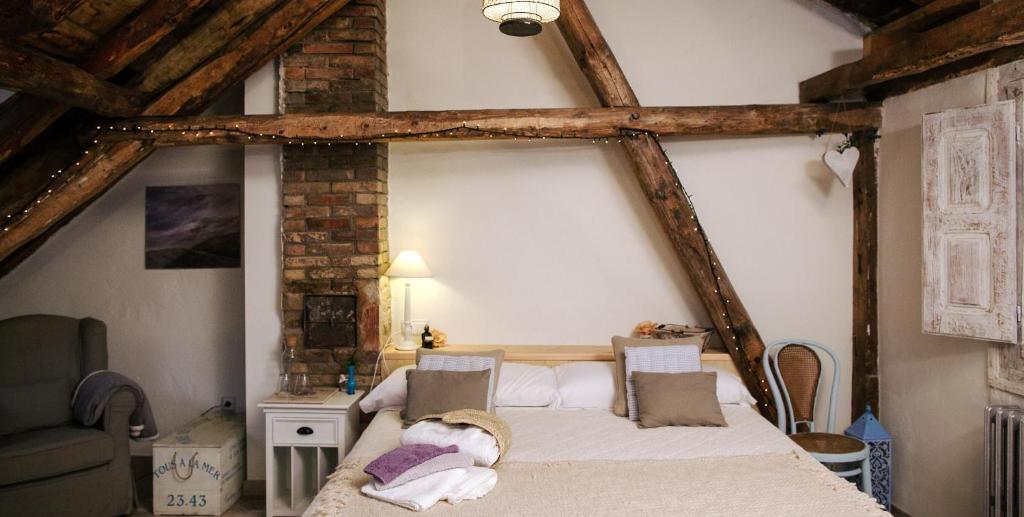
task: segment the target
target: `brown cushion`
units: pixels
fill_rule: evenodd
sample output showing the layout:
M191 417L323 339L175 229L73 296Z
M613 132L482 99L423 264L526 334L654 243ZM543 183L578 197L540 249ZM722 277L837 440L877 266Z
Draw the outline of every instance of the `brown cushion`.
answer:
M489 384L489 395L487 411L494 411L494 398L496 394L504 354L504 350L476 351L467 351L459 352L442 349L432 349L418 348L416 355L417 369L460 371L487 369L493 363L492 375ZM429 367L424 366L423 359L428 356L438 356L442 358L440 363L436 362ZM492 362L480 361L474 361L474 358L489 358ZM477 366L466 366L474 362L478 362ZM439 358L433 357L434 361Z
M633 372L641 427L646 428L668 426L713 426L722 427L727 425L716 394L717 372L671 373Z
M45 380L22 384L0 386L0 436L37 429L59 426L70 423L72 418L71 405L73 386L68 378L63 377L55 379Z
M615 393L613 404L613 413L619 416L628 416L626 390L625 357L625 347L642 347L688 345L702 346L704 339L701 335L675 339L646 339L617 337L612 338L613 354L615 361L614 373Z
M422 416L443 413L450 411L465 409L487 410L488 385L492 370L460 372L456 371L411 369L406 371L408 392L405 409L400 413L405 424L413 423Z

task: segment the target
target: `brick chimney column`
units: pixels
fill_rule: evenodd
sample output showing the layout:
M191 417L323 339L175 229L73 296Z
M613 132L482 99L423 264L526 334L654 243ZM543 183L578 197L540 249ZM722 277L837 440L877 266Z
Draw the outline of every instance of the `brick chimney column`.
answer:
M387 233L388 145L363 143L347 145L285 145L283 151L283 218L282 222L283 266L283 310L285 335L297 335L303 363L298 367L310 373L314 385L334 385L353 352L359 365L360 385L367 384L377 353L391 331L390 290L385 272L389 260ZM280 61L280 112L285 113L330 113L387 111L387 88L385 0L354 0L289 50ZM357 299L357 347L323 348L308 347L303 335L303 298L311 294L355 295Z

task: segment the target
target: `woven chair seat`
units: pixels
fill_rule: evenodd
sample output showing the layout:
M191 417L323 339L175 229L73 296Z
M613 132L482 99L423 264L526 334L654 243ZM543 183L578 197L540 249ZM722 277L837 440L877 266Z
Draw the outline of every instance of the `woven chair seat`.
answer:
M866 449L867 445L862 441L843 435L828 433L809 432L790 435L790 438L806 451L812 454L850 454L862 451Z

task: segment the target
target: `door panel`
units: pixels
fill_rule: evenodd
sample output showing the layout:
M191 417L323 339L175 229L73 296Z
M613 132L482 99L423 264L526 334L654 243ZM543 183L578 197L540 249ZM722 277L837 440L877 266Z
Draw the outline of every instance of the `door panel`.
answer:
M923 193L924 200L923 297L923 332L1006 342L1018 342L1017 308L1018 304L1016 173L1016 107L1013 101L926 115L924 122Z

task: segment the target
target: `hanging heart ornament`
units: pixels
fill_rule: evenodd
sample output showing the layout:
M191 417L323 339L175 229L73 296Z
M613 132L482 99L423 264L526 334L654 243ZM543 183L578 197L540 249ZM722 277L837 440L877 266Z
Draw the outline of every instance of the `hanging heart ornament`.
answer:
M845 187L849 187L856 166L860 157L860 151L855 147L848 147L842 151L836 150L830 150L825 153L824 160L826 164Z

